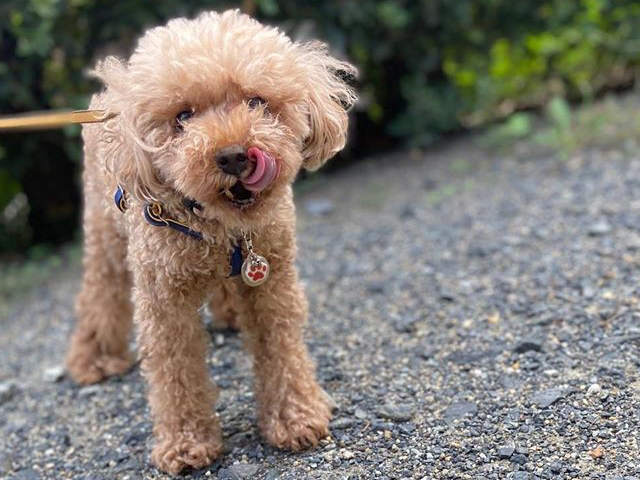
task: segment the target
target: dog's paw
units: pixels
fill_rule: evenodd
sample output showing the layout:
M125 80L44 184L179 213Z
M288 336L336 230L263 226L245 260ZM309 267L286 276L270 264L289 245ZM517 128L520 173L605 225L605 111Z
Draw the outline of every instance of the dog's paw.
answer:
M222 454L223 450L222 441L219 434L203 437L192 434L183 433L181 434L164 439L155 445L152 451L151 456L152 461L157 468L168 473L175 475L179 473L186 468L202 468L210 464Z
M325 395L321 391L308 398L289 393L278 405L265 408L261 424L261 429L264 436L269 443L276 447L296 451L315 446L323 438L329 435L329 423L332 415L330 406Z
M118 355L102 353L96 353L88 349L86 351L76 348L71 351L67 358L67 369L72 379L77 383L83 385L87 385L97 383L110 376L123 374L130 370L133 363L131 355L127 352Z

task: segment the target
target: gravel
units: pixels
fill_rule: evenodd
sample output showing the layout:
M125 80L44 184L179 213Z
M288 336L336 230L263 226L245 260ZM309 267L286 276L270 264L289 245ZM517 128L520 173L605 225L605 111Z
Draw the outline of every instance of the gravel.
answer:
M640 412L638 288L640 273L640 148L585 149L567 157L485 152L471 139L463 139L428 155L400 152L362 162L322 181L300 197L299 268L310 300L309 343L322 385L338 404L331 436L314 449L294 454L267 446L257 431L249 359L242 351L240 337L230 332L214 332L209 360L211 375L222 388L216 411L221 418L227 452L209 468L186 473L182 478L321 479L539 480L544 479L628 480L640 477L638 442ZM151 424L139 370L92 387L77 388L55 368L63 362L66 339L73 325L73 299L79 284L79 266L70 264L55 280L12 305L0 322L0 479L168 479L149 465Z

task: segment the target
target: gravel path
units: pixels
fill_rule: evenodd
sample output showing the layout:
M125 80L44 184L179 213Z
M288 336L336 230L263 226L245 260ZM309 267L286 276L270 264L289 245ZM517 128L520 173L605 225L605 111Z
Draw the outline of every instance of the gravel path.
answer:
M409 152L373 159L324 180L300 197L300 267L310 300L310 345L323 384L339 406L332 427L333 437L314 450L298 454L283 453L266 445L256 431L249 359L243 353L238 335L212 331L211 374L222 388L218 407L229 452L209 469L188 473L184 478L255 479L572 479L640 480L640 410L638 292L640 281L640 157L637 148L583 151L569 159L488 155L467 138L423 157ZM148 465L150 423L139 372L80 390L62 375L60 366L72 320L72 303L80 274L76 266L59 274L54 284L33 292L0 321L0 479L168 479Z

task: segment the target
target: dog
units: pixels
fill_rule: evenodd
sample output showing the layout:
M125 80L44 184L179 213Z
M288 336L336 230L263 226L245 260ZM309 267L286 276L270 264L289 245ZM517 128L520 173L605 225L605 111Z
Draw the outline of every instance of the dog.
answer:
M208 301L216 321L237 326L253 359L259 428L266 441L276 447L296 451L315 445L328 434L332 403L315 378L315 369L304 342L302 329L307 315L307 302L296 271L296 233L292 183L300 169L315 170L345 146L349 109L357 99L350 80L358 73L352 65L332 57L321 42L295 43L280 31L233 9L220 14L207 11L194 19L173 19L165 26L150 29L142 36L128 62L110 56L97 64L94 73L106 87L91 99L91 108L105 110L105 122L83 126L84 156L83 191L84 277L76 305L77 321L65 361L72 380L85 386L128 371L133 364L129 344L134 325L153 423L154 444L150 459L160 469L172 474L208 465L224 451L221 430L214 409L217 393L207 370L208 335L198 310Z

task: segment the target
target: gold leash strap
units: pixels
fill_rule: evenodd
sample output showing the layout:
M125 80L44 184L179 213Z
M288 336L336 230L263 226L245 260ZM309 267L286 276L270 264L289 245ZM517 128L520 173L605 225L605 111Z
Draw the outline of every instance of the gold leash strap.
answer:
M112 117L114 114L108 115L105 110L78 110L74 111L36 112L0 117L0 131L37 130L55 128L70 124L94 123L103 122Z

